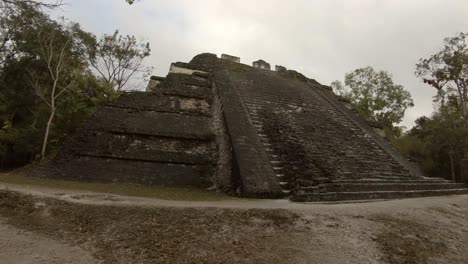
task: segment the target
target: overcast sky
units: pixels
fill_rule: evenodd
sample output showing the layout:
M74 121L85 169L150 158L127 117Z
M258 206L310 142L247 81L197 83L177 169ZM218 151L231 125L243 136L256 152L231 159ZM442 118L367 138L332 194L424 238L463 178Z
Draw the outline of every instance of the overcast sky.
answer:
M420 57L427 57L440 49L444 38L460 32L468 32L468 0L403 0L399 1L383 0L344 0L340 1L284 0L166 0L141 0L130 7L124 0L67 0L67 5L60 14L81 24L84 29L98 34L109 33L118 28L123 33L147 39L151 43L152 54L146 64L156 67L153 74L165 76L172 61L189 61L194 55L204 52L232 54L241 57L241 62L248 64L261 58L273 65L279 64L298 71L326 85L337 79L342 81L346 73L360 67L370 66L391 72L395 82L410 91L415 102L415 107L407 111L403 125L410 127L417 116L428 115L432 112L432 97L436 91L421 83L414 75L415 65Z

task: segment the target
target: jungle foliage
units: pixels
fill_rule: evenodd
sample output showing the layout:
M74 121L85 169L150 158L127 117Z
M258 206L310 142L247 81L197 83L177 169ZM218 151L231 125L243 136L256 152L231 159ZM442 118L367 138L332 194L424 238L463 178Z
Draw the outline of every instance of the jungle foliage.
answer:
M48 2L21 0L0 0L0 152L0 169L14 168L42 158L49 153L100 106L119 95L120 91L135 88L127 81L134 77L149 73L150 68L144 67L143 60L150 55L149 43L143 45L132 36L121 36L118 31L99 37L82 29L78 23L71 22L63 18L57 21L50 18L46 11L60 6L61 2ZM106 56L107 63L121 62L118 69L112 68L108 70L118 72L118 77L106 78L101 74L102 68L93 63L102 59L100 56ZM110 50L119 53L105 52Z

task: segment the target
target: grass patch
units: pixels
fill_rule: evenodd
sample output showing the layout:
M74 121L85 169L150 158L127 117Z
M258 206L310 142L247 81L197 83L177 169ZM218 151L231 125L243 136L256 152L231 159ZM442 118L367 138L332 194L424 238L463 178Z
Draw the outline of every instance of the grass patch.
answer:
M229 196L223 193L209 191L193 188L164 187L158 186L147 186L135 184L115 183L94 183L38 178L24 176L18 173L11 172L9 173L0 173L0 182L15 184L29 185L60 189L65 190L81 190L105 193L130 196L146 197L170 200L203 201L215 201L233 199L240 199Z

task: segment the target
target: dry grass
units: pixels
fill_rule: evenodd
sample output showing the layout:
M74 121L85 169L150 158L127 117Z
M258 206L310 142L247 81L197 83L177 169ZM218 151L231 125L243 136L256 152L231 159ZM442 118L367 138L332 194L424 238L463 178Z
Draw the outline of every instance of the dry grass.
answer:
M304 230L296 228L295 223L299 219L298 215L282 210L244 210L205 208L201 209L191 208L151 208L129 207L95 206L74 204L50 199L41 199L6 191L0 191L0 215L7 223L17 228L34 232L87 249L102 263L244 263L287 263L295 251L290 248L284 248L284 239L290 240L301 234Z
M63 190L80 190L97 192L129 196L133 196L155 198L167 200L207 201L215 201L233 199L239 199L222 193L215 192L192 188L161 187L159 186L146 186L134 184L129 184L117 183L113 184L107 183L93 183L40 178L28 177L15 172L10 172L8 173L0 173L0 182L13 184L30 185L51 188L55 188Z

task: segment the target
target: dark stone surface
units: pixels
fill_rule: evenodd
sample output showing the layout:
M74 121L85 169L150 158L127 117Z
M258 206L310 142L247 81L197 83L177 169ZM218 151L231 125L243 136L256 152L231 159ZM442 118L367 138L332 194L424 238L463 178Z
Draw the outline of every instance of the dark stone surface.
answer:
M106 106L99 108L93 116L65 142L55 157L39 166L31 172L31 176L37 176L85 181L108 182L126 182L152 185L212 187L211 178L215 171L218 154L212 124L212 92L210 76L205 74L169 74L154 92L133 92L124 94ZM176 64L181 68L186 64Z
M160 163L129 160L110 159L96 157L78 156L70 156L68 160L58 159L42 166L34 171L34 176L42 176L50 178L65 179L90 182L113 183L133 183L149 185L172 186L189 186L206 187L210 185L209 180L205 174L206 168L199 166L180 164Z
M151 76L150 79L152 80L161 81L161 82L165 80L165 77L155 76Z
M173 96L161 96L161 94L144 92L130 92L124 94L114 101L106 105L113 107L142 110L151 111L175 113L180 113L192 115L200 115L209 116L211 115L211 111L208 100ZM183 107L189 103L194 105L191 108Z
M261 59L260 60L254 61L252 64L253 67L267 70L270 70L271 68L270 64L265 61Z
M291 168L284 171L292 178L297 177L312 180L326 178L330 180L334 179L351 177L358 178L365 178L379 175L383 173L398 173L410 177L407 171L376 143L371 135L357 126L346 116L333 105L321 96L316 89L299 80L284 78L275 73L252 69L251 71L239 73L231 72L230 76L240 92L243 101L259 107L259 113L263 118L262 122L274 148L280 155L284 164L290 164Z
M257 133L249 120L247 110L243 104L242 99L239 95L237 89L231 81L228 71L224 70L216 70L214 74L217 89L223 106L227 129L231 139L234 157L240 178L241 185L243 194L247 196L264 196L273 197L282 195L281 190L277 181L271 165L259 139Z
M458 195L464 195L468 194L468 188L461 189L441 189L423 190L401 191L375 191L367 192L363 191L357 192L341 192L319 193L313 193L293 196L290 200L297 202L331 201L358 200L367 200L390 199L394 199L413 198L435 196Z
M192 78L192 76L184 74L176 74L171 73L167 77L165 82L158 87L164 95L174 95L192 98L205 99L209 100L212 97L211 84L210 80L206 80L202 78Z
M194 116L169 113L165 113L150 111L141 111L123 108L103 107L95 114L94 119L87 123L84 129L130 134L137 134L155 136L175 137L197 139L210 139L213 135L210 125L210 118L201 116Z
M314 83L310 83L308 84L315 88L317 92L340 112L346 117L357 127L363 131L367 135L371 137L371 140L383 150L395 161L413 176L422 176L422 173L417 165L411 162L392 146L388 141L377 134L370 124L351 110L345 107L345 105L339 102L339 97L335 96L331 89L327 86L319 86Z
M160 162L191 164L207 164L212 162L216 158L212 156L217 147L210 141L190 140L179 138L165 138L132 134L116 134L108 132L92 131L85 131L74 137L70 143L69 148L75 154L86 156L92 156L106 158Z
M200 65L209 71L213 68L213 66L219 63L219 60L216 54L208 53L201 53L203 54L196 55L190 62L190 64Z
M188 69L201 71L206 72L207 72L211 71L211 67L209 65L205 65L198 63L191 63L179 62L178 62L171 64L177 67Z

